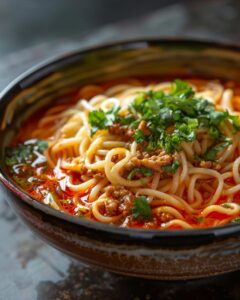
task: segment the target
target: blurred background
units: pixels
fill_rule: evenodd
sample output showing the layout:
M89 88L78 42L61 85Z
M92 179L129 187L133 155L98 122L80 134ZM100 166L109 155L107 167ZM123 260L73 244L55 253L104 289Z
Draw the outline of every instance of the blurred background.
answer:
M14 77L33 64L56 54L82 47L119 39L155 36L177 36L232 41L237 42L240 38L240 28L239 24L240 14L240 0L113 0L20 0L0 0L0 54L2 60L0 64L0 74L5 71L5 67L12 66L12 73L7 74L4 78L0 78L0 86L5 85Z
M120 0L42 0L0 0L0 37L1 35L0 48L1 54L14 51L40 43L65 38L77 38L82 34L86 34L102 26L123 21L130 20L139 22L142 17L149 13L155 12L162 8L178 2L173 0L158 0L142 1L130 0L128 1Z
M156 36L172 36L221 40L238 42L240 38L240 0L113 0L14 0L0 0L0 54L1 58L0 65L0 74L5 73L4 78L0 76L0 87L5 85L17 75L34 64L56 54L82 47L121 39Z
M116 26L122 22L124 27L130 27L125 34L120 33L120 37L131 34L138 35L159 35L178 34L195 35L203 37L214 34L216 38L227 38L226 33L230 39L238 32L238 38L239 34L238 24L233 22L239 19L240 0L196 0L194 1L188 0L77 0L7 0L0 0L0 54L3 55L9 53L41 43L53 42L59 39L77 39L82 35L90 34L94 30L111 25Z
M1 35L0 48L1 54L3 54L44 42L67 38L76 38L82 34L86 34L95 29L108 24L115 23L126 20L135 19L139 24L139 18L147 14L177 2L173 0L162 0L140 1L128 0L130 1L118 0L42 0L1 0L0 5L0 37Z
M0 0L0 90L18 75L30 67L52 56L79 48L117 40L145 37L163 37L170 36L231 42L240 43L240 0L84 0ZM28 300L39 299L50 300L54 299L63 300L76 299L87 300L102 299L109 300L128 299L141 300L162 299L166 300L181 299L202 299L203 294L206 299L240 299L239 280L239 272L219 277L196 281L172 282L159 282L134 279L113 275L93 267L90 267L70 259L33 236L30 231L23 226L0 195L0 300Z

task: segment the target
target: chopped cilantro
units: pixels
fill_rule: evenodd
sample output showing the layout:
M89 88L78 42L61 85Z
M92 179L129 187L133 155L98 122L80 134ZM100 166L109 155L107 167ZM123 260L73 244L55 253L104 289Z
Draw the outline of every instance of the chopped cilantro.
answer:
M197 217L195 218L197 222L202 223L205 221L204 217Z
M232 209L231 205L230 205L227 203L223 203L221 206L228 209Z
M135 131L132 138L139 144L144 142L144 146L147 152L152 152L158 149L163 149L168 153L172 153L179 150L182 142L193 142L197 137L197 133L199 128L207 129L208 133L213 139L213 145L206 151L204 159L209 160L215 160L217 153L227 147L228 143L222 131L222 125L227 121L231 123L234 130L240 130L240 118L237 116L230 115L228 111L217 111L213 103L205 99L197 98L194 91L188 83L180 80L175 80L168 94L162 91L150 91L139 94L129 106L127 114L121 115L120 107L115 107L106 112L100 109L89 113L89 120L91 127L91 133L93 134L102 129L107 129L114 124L118 124L123 128L131 127ZM148 131L148 135L138 128L141 121L145 121Z
M138 129L135 133L133 137L134 137L135 140L138 144L144 142L145 140L145 136L143 132L143 131Z
M132 215L134 219L143 220L151 220L152 218L152 214L150 206L145 196L138 196L134 201L132 211Z
M146 186L147 182L142 178L139 179L142 185L145 186Z
M31 145L34 147L34 151L35 150L42 154L47 148L48 146L48 142L44 140L34 140L32 141L28 141L24 143L27 145Z
M222 151L231 144L231 141L229 140L225 140L225 141L217 145L216 145L209 147L203 156L204 159L208 161L213 161L217 160L217 154Z
M82 205L77 206L75 209L76 214L77 212L77 216L82 217L83 217L83 218L88 216L89 214L89 209L86 207Z
M72 203L72 199L64 199L60 201L64 204L71 204Z
M211 110L209 112L209 124L214 126L218 126L224 121L228 119L229 115L230 114L226 111L222 112L219 111Z
M216 139L219 139L221 135L220 131L217 127L211 126L208 131L208 132L210 135L212 137Z
M16 147L10 147L6 149L5 163L8 167L12 167L19 164L31 164L37 157L37 153L38 153L42 154L46 149L48 145L49 144L45 141L39 140L31 140L22 144L18 144Z
M240 223L240 217L235 217L237 218L232 219L231 223Z
M34 185L41 180L34 176L33 162L37 166L42 167L46 161L45 157L41 154L47 149L48 143L42 140L33 140L29 140L23 143L24 144L19 144L13 147L6 148L5 163L8 168L9 172L16 183L23 188L28 188Z
M28 183L26 179L19 176L13 175L13 178L16 183L23 188L27 186L27 185L31 185L31 183Z
M127 178L128 180L132 180L135 176L136 174L140 174L144 176L149 177L153 175L153 171L147 168L141 167L139 168L134 168L129 174Z
M240 117L239 116L231 115L229 116L232 121L233 125L236 130L240 130Z
M162 167L162 170L166 172L167 173L169 173L174 174L179 167L180 164L178 160L175 160L173 163Z
M91 135L93 135L99 130L106 129L111 126L112 126L115 121L116 121L117 115L120 109L119 105L118 107L113 106L111 109L106 112L105 113L102 109L91 111L89 114L89 122L92 128L91 129Z

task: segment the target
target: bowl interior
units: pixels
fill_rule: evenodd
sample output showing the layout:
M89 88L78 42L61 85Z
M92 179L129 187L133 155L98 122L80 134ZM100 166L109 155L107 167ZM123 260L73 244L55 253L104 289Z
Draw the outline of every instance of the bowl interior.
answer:
M104 230L113 230L117 232L127 232L121 228L112 228L108 225L100 224L89 224L95 223L66 216L34 201L16 186L7 175L4 168L4 152L19 127L26 118L39 108L65 95L81 85L95 83L123 77L146 76L162 76L166 75L209 77L209 78L237 80L240 76L240 48L204 42L162 40L152 40L120 43L68 54L64 56L30 71L19 78L2 92L0 104L0 118L1 122L0 133L0 173L2 181L6 184L25 201L39 209L43 209L47 213L87 226L94 226ZM137 234L150 235L174 237L183 235L224 236L230 233L239 233L240 225L230 225L220 228L189 231L179 230L169 232L149 231L144 233L140 230L128 230L128 234Z

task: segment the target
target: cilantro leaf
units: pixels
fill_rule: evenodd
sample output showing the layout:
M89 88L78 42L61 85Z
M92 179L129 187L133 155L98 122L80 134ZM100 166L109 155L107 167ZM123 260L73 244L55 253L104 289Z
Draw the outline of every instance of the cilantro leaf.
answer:
M111 109L106 112L105 112L101 109L92 111L90 112L88 118L89 118L89 122L92 128L91 129L91 133L92 137L98 130L106 129L111 126L112 126L115 121L116 121L117 115L120 109L119 105L118 107L113 106Z
M230 118L232 121L233 125L236 130L240 130L240 117L236 115L235 117L235 115L231 115Z
M208 131L208 132L213 138L218 139L219 139L221 135L220 131L217 127L213 126L211 126Z
M200 223L203 223L205 221L204 217L203 217L199 216L201 217L196 217L195 220Z
M144 142L145 140L145 136L143 132L143 131L138 129L133 136L135 140L138 144Z
M173 82L172 87L168 93L161 91L149 91L141 93L136 97L130 105L126 114L124 115L119 114L120 107L112 108L106 112L102 110L93 111L89 113L89 121L92 127L91 130L92 135L102 129L108 129L113 123L118 124L123 130L131 126L133 133L132 138L139 144L143 143L144 147L147 152L152 152L158 149L163 149L168 153L172 153L179 150L182 142L192 142L197 138L198 128L206 128L208 133L213 140L213 146L209 149L205 155L209 160L213 160L217 152L226 146L224 139L226 137L222 131L222 125L227 121L232 124L233 132L240 129L240 118L234 115L230 115L228 111L217 111L213 103L205 99L195 97L195 93L188 83L177 79ZM148 134L144 134L144 131L140 130L139 125L141 121L145 122L147 128Z
M129 115L123 116L116 115L116 119L115 122L120 123L122 126L131 125L131 127L135 127L135 123L137 127L138 126L141 120L139 119L140 120L135 120L134 116L131 114L127 114Z
M229 113L226 111L223 112L212 110L209 113L209 124L214 126L218 126L229 117Z
M180 164L178 160L175 160L173 163L162 167L162 171L163 170L167 173L169 173L174 174L177 170L179 168Z
M237 218L232 219L231 223L240 223L240 217L235 217Z
M187 97L195 95L190 85L183 81L178 79L177 78L172 86L172 88L170 94L173 95L183 97Z
M153 175L153 171L150 169L142 167L138 168L134 168L129 174L127 178L129 180L133 179L136 174L140 173L140 174L145 176L148 177L152 176Z
M152 212L149 204L146 197L144 196L138 196L134 201L132 211L132 215L134 219L143 220L151 220L152 218Z
M37 157L37 153L41 154L46 150L48 145L47 141L39 140L31 140L21 144L16 145L18 146L6 148L5 162L6 166L11 167L12 167L19 164L31 164Z
M89 122L92 127L91 130L91 135L94 135L98 130L102 129L106 129L106 124L105 126L106 119L104 111L101 109L97 110L95 110L89 113Z
M219 144L209 147L203 156L204 159L208 161L216 161L217 159L217 154L222 151L231 144L231 141L229 140L225 140L225 141Z
M231 205L230 205L227 203L223 203L221 206L228 209L232 209Z

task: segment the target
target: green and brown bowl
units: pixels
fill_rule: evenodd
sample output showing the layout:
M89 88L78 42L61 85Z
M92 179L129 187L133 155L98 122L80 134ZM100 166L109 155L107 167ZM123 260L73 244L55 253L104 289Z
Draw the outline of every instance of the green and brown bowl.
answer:
M59 97L67 94L71 91L84 84L100 82L122 77L175 75L180 76L192 76L236 80L240 79L240 47L210 42L197 41L153 39L121 42L66 54L31 70L10 84L0 95L0 118L1 122L0 133L0 171L1 189L4 196L16 213L32 231L45 241L65 253L89 264L97 265L110 271L122 274L146 278L171 280L204 277L225 273L240 269L240 225L234 224L221 227L197 230L154 230L121 228L111 225L102 224L78 217L74 217L55 210L44 204L33 199L17 186L8 176L4 164L5 149L24 120L35 111Z

